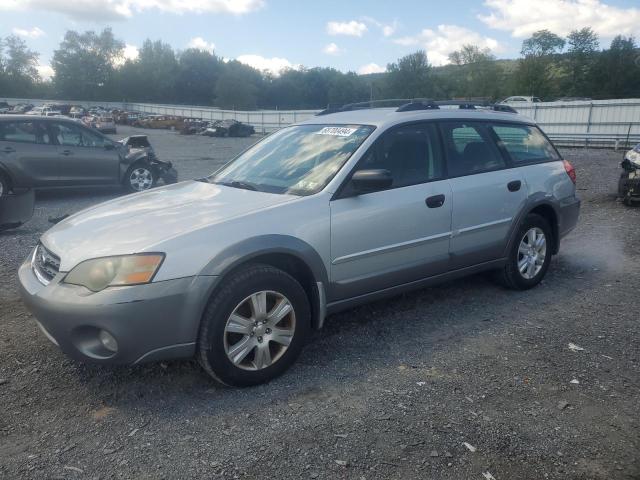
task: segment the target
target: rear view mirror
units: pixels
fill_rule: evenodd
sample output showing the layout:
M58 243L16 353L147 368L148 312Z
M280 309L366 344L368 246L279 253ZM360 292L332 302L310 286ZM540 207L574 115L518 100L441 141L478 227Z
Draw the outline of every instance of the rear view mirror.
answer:
M392 185L393 179L390 171L385 169L370 169L368 170L359 170L354 173L351 180L354 188L357 193L364 193L387 189Z

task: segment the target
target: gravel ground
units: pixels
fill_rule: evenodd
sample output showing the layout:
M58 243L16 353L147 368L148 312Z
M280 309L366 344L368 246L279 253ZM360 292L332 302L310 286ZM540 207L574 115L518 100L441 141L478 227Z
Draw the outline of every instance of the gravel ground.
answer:
M565 240L542 285L528 292L512 292L496 286L484 276L476 276L354 309L329 317L325 330L314 333L296 365L282 377L267 385L246 389L225 389L212 384L193 360L117 368L88 366L69 360L39 332L16 294L16 268L48 225L47 217L70 213L122 193L118 191L79 190L39 194L34 219L21 228L0 235L0 478L137 478L279 478L606 479L640 479L640 348L638 343L640 210L625 207L614 198L621 154L594 150L563 150L564 156L576 165L583 204L580 226ZM255 140L185 138L171 132L147 131L160 157L174 161L182 179L204 175ZM571 351L569 342L581 347Z

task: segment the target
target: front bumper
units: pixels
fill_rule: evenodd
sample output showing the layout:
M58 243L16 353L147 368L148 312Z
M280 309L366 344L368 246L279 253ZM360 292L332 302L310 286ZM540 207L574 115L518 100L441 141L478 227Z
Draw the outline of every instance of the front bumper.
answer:
M46 286L38 281L28 259L19 269L20 292L25 304L34 315L47 337L59 346L64 353L77 360L100 363L129 364L175 358L186 358L194 355L198 329L203 309L216 276L195 276L129 287L110 287L96 294L83 287L60 283L64 274L59 274ZM101 329L107 332L117 341L117 352L110 351L101 343L99 336Z

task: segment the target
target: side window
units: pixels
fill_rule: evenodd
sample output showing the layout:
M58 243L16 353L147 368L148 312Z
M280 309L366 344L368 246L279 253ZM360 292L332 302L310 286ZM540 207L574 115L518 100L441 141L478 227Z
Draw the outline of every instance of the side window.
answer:
M81 128L82 135L83 139L83 145L90 147L99 147L101 148L105 146L105 140L102 136L87 129Z
M513 125L497 124L490 127L498 138L501 145L506 149L514 164L523 164L554 160L559 160L560 158L556 150L538 129L539 128L526 125Z
M385 169L391 172L393 180L392 188L396 188L418 184L442 178L444 174L443 158L440 151L435 124L431 123L415 124L395 128L383 134L375 143L356 168L361 169Z
M49 134L40 122L0 122L0 141L4 141L24 143L49 144L50 142Z
M83 146L81 130L76 126L65 123L50 123L51 134L58 145L65 146Z
M505 168L506 164L504 159L485 127L481 124L473 122L443 122L441 126L448 160L449 176L454 177L480 173Z
M66 123L50 123L50 129L52 134L58 145L64 146L87 147L104 147L104 139L100 136L82 127L64 122Z

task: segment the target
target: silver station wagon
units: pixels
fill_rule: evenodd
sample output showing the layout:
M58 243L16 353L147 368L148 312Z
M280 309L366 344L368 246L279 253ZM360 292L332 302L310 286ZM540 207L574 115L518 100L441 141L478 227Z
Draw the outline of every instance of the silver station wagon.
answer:
M526 290L541 282L563 236L576 226L580 205L575 186L575 173L533 121L504 105L478 106L470 103L414 101L399 106L380 108L358 104L324 112L304 122L283 128L254 145L211 176L122 197L76 213L48 230L18 272L22 296L45 335L71 357L87 361L128 364L194 356L214 379L227 385L246 386L265 382L284 372L300 353L310 329L320 329L328 314L369 301L482 271L495 271L496 277L509 288Z

